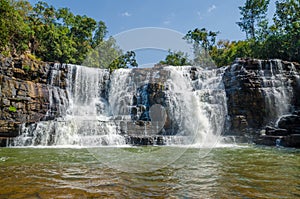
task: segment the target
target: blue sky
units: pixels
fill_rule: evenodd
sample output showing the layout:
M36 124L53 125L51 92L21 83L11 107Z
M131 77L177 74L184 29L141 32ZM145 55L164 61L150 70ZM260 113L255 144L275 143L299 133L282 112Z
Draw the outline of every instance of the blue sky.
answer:
M246 0L161 0L46 0L47 3L57 8L64 7L68 7L74 14L86 15L95 19L98 21L101 20L105 22L108 28L109 36L117 34L121 32L135 28L150 27L157 27L173 29L184 34L189 30L205 27L206 29L214 31L221 31L217 39L221 39L238 40L245 39L245 35L236 24L240 17L238 6L242 6ZM269 16L272 16L274 9L274 0L271 0ZM37 0L29 0L30 4L35 4Z

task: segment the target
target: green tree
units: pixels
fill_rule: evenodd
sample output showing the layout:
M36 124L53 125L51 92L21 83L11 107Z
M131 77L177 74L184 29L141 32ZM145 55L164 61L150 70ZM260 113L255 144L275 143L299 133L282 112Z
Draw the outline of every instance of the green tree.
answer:
M109 38L110 39L104 40L93 49L91 49L87 55L86 59L84 60L83 65L89 66L91 67L104 68L109 69L111 62L121 56L122 56L122 50L118 47L114 38L113 37L109 37Z
M296 61L300 62L300 0L287 0L283 1L276 1L276 12L273 19L274 23L273 29L275 33L274 32L273 38L275 37L280 41L275 41L281 44L281 51L285 52L284 58L291 61ZM274 39L269 41L269 43L274 43Z
M247 41L233 41L231 42L227 40L222 40L218 41L216 46L213 47L210 54L215 63L218 67L229 65L237 58L242 58L251 57L252 53L250 46L250 43Z
M94 34L92 42L92 48L94 48L98 46L101 42L103 42L104 39L107 33L108 33L107 28L104 22L103 21L99 21L97 25L97 27Z
M266 15L269 3L269 0L246 0L246 1L244 5L239 7L240 13L242 16L240 19L241 21L237 23L241 30L245 32L246 34L247 39L255 39L258 33L261 33L264 29L267 22L266 17Z
M122 51L116 43L115 39L111 36L108 40L104 40L92 50L90 50L86 58L83 63L83 65L87 66L100 68L109 69L112 71L119 68L138 67L138 65L135 58L136 56L135 52L131 51L124 53Z
M167 55L164 61L160 61L159 64L175 66L178 66L191 65L188 59L187 53L186 55L185 53L180 51L176 52L177 51L173 52L170 50L169 50Z
M8 56L9 55L16 55L25 52L28 48L28 43L29 41L28 36L30 33L30 27L25 22L23 18L22 19L24 13L21 12L19 5L13 2L5 0L0 0L0 30L1 28L0 35L0 51Z
M213 61L210 56L209 53L212 49L216 41L216 36L220 33L218 32L209 31L204 28L200 29L197 28L192 31L191 30L183 37L190 43L192 43L194 52L194 65L203 65L205 66L210 65L214 62Z
M134 51L127 51L127 52L115 59L109 64L109 68L111 72L112 71L119 68L125 68L134 67L138 67L138 65L136 59L135 60L136 55Z
M81 64L87 55L88 52L92 49L93 35L99 35L100 28L105 28L104 32L105 34L106 28L104 22L99 23L98 27L95 20L87 16L75 15L67 8L61 8L57 10L53 7L44 2L38 2L33 8L29 18L33 34L30 39L31 43L30 46L31 52L44 60L51 61L57 61L63 63L68 63Z

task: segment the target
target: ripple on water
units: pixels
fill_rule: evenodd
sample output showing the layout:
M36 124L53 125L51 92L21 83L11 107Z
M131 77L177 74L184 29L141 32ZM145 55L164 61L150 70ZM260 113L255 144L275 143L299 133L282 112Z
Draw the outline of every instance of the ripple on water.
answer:
M132 173L115 169L100 160L95 159L91 153L86 149L45 148L41 149L33 148L10 148L0 149L0 198L145 198L149 197L166 198L290 198L296 198L300 196L299 184L300 180L300 151L296 150L249 146L245 147L221 147L213 149L207 153L207 149L199 148L188 148L182 156L170 164L155 171ZM143 153L158 149L150 147L137 147L133 150ZM163 156L156 158L160 161L164 161ZM116 152L123 148L115 148Z

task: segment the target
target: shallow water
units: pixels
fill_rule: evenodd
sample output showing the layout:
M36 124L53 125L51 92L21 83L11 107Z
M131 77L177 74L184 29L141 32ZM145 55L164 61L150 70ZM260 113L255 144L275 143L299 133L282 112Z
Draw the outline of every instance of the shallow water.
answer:
M293 149L247 146L232 146L211 149L178 147L130 147L76 148L0 148L0 198L300 198L300 150Z

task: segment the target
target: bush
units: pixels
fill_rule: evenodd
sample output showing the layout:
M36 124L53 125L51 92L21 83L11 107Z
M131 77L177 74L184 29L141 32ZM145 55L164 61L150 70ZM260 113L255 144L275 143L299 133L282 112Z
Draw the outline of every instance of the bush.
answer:
M31 69L32 68L28 65L24 65L22 68L24 69L22 70L30 71Z
M16 112L17 111L16 107L12 106L10 106L9 109L10 112Z

